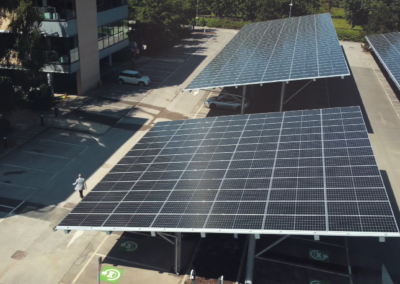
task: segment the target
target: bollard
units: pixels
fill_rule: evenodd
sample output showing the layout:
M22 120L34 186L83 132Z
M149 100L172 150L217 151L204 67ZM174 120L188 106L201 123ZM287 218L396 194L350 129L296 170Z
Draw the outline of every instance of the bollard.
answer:
M4 149L8 149L7 139L8 138L4 137Z
M44 126L44 120L43 113L40 117L41 121L41 126Z
M56 119L58 116L58 106L55 106L54 108L55 114Z

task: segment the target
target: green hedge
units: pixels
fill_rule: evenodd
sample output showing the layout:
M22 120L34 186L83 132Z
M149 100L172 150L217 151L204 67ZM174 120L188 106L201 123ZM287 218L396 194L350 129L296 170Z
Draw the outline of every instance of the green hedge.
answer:
M231 21L226 19L203 18L199 18L199 24L204 25L208 27L222 28L231 29L241 29L244 25L252 23L250 22ZM362 37L359 30L356 30L336 28L336 30L339 40L348 41L363 42L365 41L363 35Z
M249 24L252 22L232 21L225 19L204 18L199 18L199 23L200 23L208 27L222 28L231 29L241 29L244 25Z
M336 32L338 36L339 40L348 41L361 42L365 42L365 38L361 35L359 31L355 30L341 29L336 29Z

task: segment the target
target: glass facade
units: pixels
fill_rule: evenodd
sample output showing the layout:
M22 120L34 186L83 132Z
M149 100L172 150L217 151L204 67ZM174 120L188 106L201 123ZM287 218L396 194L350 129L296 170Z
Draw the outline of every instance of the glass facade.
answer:
M99 50L101 50L117 43L123 40L128 38L127 34L128 32L128 21L126 20L122 20L100 27L98 27L98 46Z
M76 18L76 11L75 0L32 0L34 5L42 14L45 21L58 21L67 20L71 19Z
M127 0L96 0L97 4L97 12L105 11L106 10L115 8L120 6L127 5Z
M70 64L75 62L79 60L78 38L75 36L70 38L48 37L46 38L47 48L46 52L51 63L56 64Z

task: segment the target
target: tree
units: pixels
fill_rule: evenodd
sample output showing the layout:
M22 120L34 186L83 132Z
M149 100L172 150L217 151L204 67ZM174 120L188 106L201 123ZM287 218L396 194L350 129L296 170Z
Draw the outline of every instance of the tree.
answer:
M195 6L191 7L185 0L130 0L129 4L131 10L131 14L136 22L135 28L139 37L145 39L150 49L164 48L165 44L173 41L181 37L183 32L182 25L189 25L193 16L195 15ZM194 3L194 1L189 1L189 3Z
M21 87L26 94L31 87L36 88L42 84L43 80L43 74L41 71L48 61L45 51L46 49L45 39L40 30L41 23L43 18L33 6L32 0L2 0L0 4L0 20L3 24L8 23L7 29L11 32L2 35L0 47L0 64L6 67L8 67L11 75L7 81L7 84L11 84L15 87L6 92L0 92L0 100L7 103L6 109L1 108L0 112L4 114L9 109L10 111L21 93L16 91L13 95L16 99L10 100L10 92Z
M368 17L368 21L366 25L364 25L364 29L367 34L375 34L386 33L396 31L398 31L399 25L399 19L398 10L394 3L386 3L382 1L379 1L372 4L372 8L370 12Z
M287 18L289 16L291 0L260 0L259 10L257 16L257 21L263 21L283 18ZM320 9L321 5L319 0L302 0L300 1L293 1L291 16L300 16L312 14L316 14Z
M352 29L353 27L357 25L362 26L366 25L368 22L368 18L371 7L372 1L370 0L343 0L342 5L345 10L345 15L346 19L350 24Z

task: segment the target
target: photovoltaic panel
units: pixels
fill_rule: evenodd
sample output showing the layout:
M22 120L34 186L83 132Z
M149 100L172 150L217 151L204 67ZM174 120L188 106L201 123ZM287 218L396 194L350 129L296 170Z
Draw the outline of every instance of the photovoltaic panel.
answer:
M399 236L399 232L381 175L378 169L359 106L342 108L215 117L157 123L93 189L59 225L57 229L68 229L114 231L149 231L293 234Z
M344 76L350 75L330 14L322 14L288 18L245 25L241 30L184 90L208 89L212 88L244 85L309 79Z
M400 89L400 32L390 33L367 36L366 39L370 46L373 50L388 73L398 88Z

